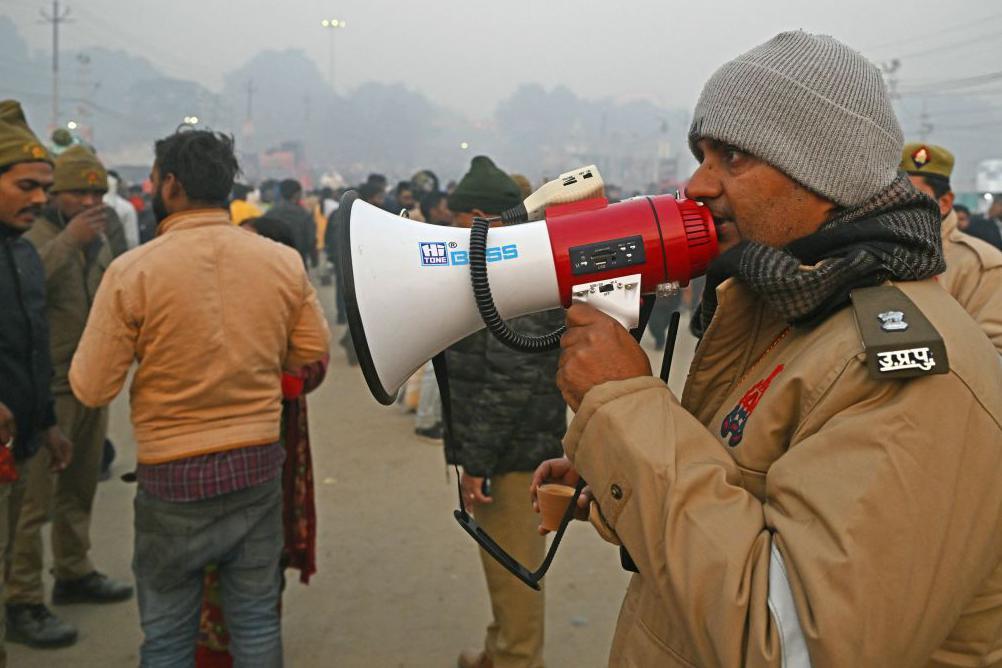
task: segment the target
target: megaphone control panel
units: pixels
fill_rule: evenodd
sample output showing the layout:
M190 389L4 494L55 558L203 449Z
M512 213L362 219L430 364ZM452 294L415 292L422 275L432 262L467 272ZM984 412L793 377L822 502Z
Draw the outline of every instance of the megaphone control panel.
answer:
M642 265L646 262L645 255L644 241L642 236L636 236L628 237L573 247L569 252L572 274L581 275L610 270L615 270L637 265Z

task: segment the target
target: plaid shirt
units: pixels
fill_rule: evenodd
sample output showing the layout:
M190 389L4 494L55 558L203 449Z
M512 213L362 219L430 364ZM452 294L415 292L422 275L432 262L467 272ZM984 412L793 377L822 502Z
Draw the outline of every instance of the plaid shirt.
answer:
M281 473L285 452L281 442L266 445L245 447L153 465L138 465L136 473L139 485L146 493L168 502L190 502L208 499L255 486L272 480Z

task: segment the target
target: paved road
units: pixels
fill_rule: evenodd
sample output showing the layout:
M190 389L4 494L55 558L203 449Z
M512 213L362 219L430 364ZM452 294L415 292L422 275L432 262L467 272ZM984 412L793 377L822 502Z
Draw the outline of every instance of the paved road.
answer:
M284 598L283 636L288 667L452 667L460 649L479 645L490 613L476 546L454 522L455 481L447 478L441 447L413 436L413 417L377 404L369 395L359 371L348 366L336 345L328 381L309 398L319 522L319 572L308 587L291 580ZM604 667L627 576L619 567L617 550L599 540L586 523L571 526L547 580L546 659L549 666ZM56 611L81 629L78 645L62 650L41 651L8 645L11 667L74 668L136 666L140 634L135 602L105 606L60 607ZM93 529L93 556L99 567L114 577L131 579L133 487L117 478L134 466L134 445L124 395L112 406L111 435L120 450L113 480L100 485ZM679 392L694 341L683 333L674 365L672 386ZM319 288L326 307L333 302L332 288Z

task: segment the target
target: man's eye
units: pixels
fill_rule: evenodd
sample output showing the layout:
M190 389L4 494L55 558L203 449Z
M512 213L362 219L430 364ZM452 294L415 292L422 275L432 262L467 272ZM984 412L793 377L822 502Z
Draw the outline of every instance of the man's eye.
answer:
M738 162L744 158L746 154L736 147L730 146L726 146L724 149L724 157L727 163L734 164Z

